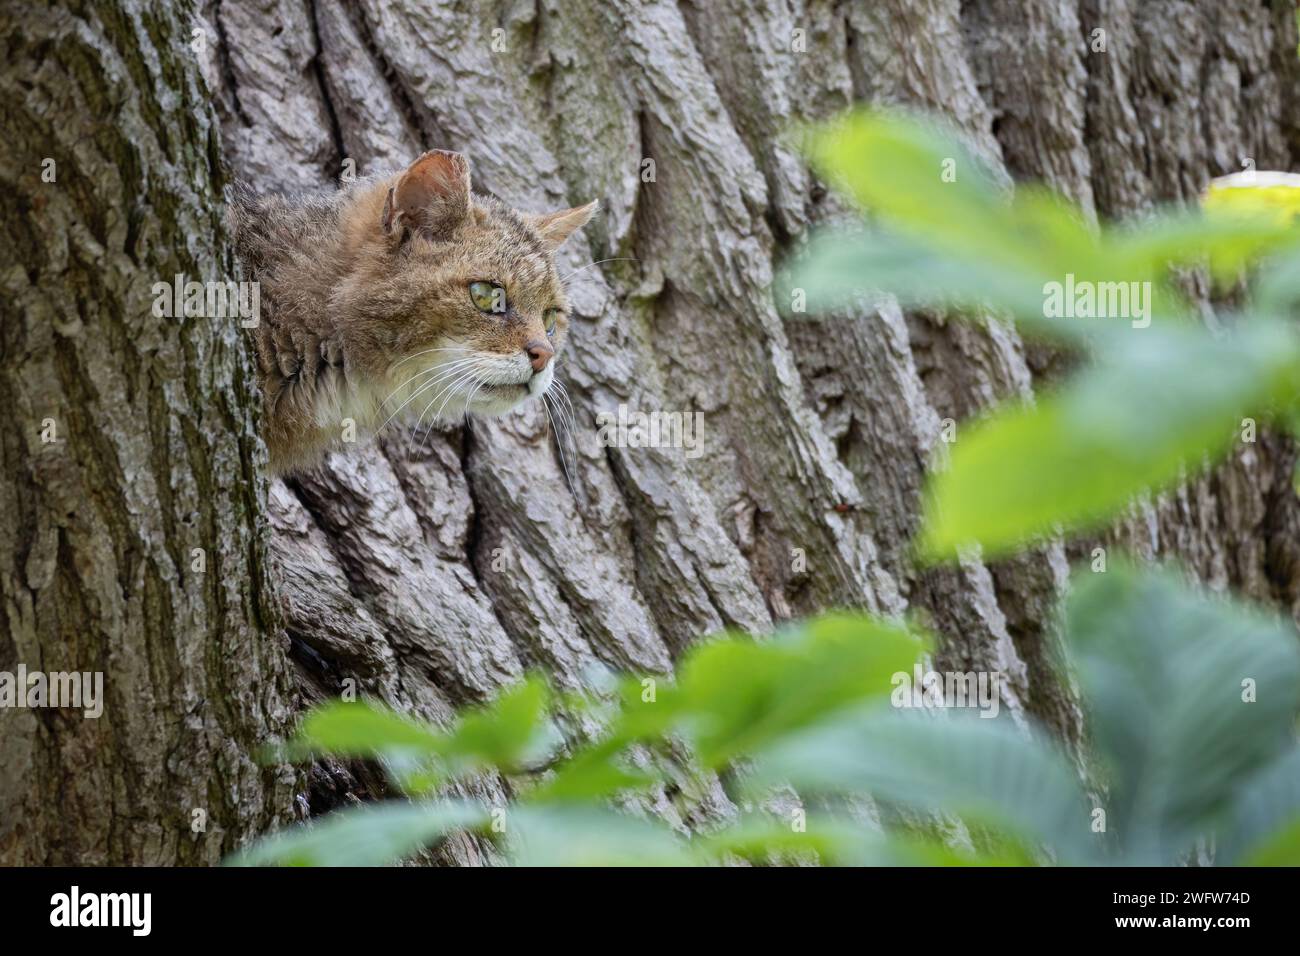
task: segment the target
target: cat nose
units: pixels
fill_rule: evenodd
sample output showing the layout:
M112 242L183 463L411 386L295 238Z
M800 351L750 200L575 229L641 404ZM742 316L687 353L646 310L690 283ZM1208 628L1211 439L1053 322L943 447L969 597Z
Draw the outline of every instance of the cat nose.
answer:
M554 354L554 349L544 340L536 339L527 343L524 348L534 372L541 372Z

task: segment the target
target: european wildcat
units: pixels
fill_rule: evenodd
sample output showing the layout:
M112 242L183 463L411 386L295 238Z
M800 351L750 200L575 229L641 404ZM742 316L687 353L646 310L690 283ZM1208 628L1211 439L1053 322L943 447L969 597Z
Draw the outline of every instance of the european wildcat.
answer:
M593 216L597 203L544 215L519 214L496 199L471 194L469 165L462 154L434 149L396 175L362 183L329 197L304 199L238 193L231 209L237 250L260 290L263 313L252 333L265 409L263 428L273 471L282 472L311 464L340 439L349 418L361 432L372 432L410 412L425 420L471 412L499 414L545 392L553 381L553 361L567 330L568 303L552 257L555 250Z

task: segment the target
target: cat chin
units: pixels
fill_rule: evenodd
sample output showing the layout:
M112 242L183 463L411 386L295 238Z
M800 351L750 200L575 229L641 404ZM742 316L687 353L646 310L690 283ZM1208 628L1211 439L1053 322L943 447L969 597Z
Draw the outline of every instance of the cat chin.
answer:
M481 415L499 416L512 410L530 399L539 398L550 386L553 380L552 368L548 367L540 374L534 375L526 383L480 387L469 406L469 411Z
M475 414L497 416L510 411L532 397L526 385L514 385L512 386L495 386L489 394L481 389L469 405L469 411Z
M554 363L546 366L541 373L532 376L527 383L527 387L530 394L535 397L539 396L548 390L553 382L554 371Z

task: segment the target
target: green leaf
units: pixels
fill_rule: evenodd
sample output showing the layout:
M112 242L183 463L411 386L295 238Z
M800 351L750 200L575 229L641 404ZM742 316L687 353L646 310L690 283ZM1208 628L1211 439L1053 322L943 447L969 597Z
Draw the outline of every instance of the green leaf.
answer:
M1175 261L1193 258L1206 248L1205 235L1165 230L1160 239L1130 230L1113 234L1099 234L1075 205L1042 188L1024 185L1008 196L997 189L983 165L934 124L904 114L860 112L811 132L805 147L817 171L848 192L887 232L813 242L812 254L796 267L788 282L804 290L816 309L848 303L852 292L883 291L896 294L907 304L989 307L1005 310L1044 333L1070 338L1095 334L1106 323L1047 317L1048 283L1151 282L1153 314L1165 317L1185 310L1180 298L1167 291L1165 263L1154 255L1159 250Z
M834 817L810 816L802 830L795 829L793 821L785 822L766 815L750 815L716 832L696 837L690 845L703 865L724 864L737 857L759 865L810 862L839 866L977 866L1032 865L1032 860L1022 855L994 855L974 853L949 847L935 841L912 836L873 832L861 824Z
M489 705L465 712L448 732L414 720L387 709L363 702L331 702L309 712L296 736L282 750L293 760L324 753L342 757L374 757L383 759L392 778L405 792L419 795L434 791L449 779L486 769L514 772L544 757L558 745L558 734L546 714L550 695L545 680L533 677L502 691Z
M864 296L886 294L896 297L902 307L942 307L1002 310L1038 324L1040 331L1061 338L1075 338L1088 331L1079 323L1044 318L1044 276L1013 263L992 270L983 258L940 254L918 240L878 231L836 230L817 233L801 256L784 271L780 283L792 293L786 301L793 301L793 289L803 290L806 309L813 314L855 304Z
M770 642L756 643L743 640L716 641L693 650L681 664L678 686L670 692L699 760L707 767L719 767L739 756L756 753L772 742L848 706L890 693L892 675L910 668L924 648L922 640L900 627L865 616L831 614L812 620Z
M907 114L861 111L809 132L804 146L814 167L833 184L842 188L886 230L816 241L811 254L789 280L806 291L815 309L842 304L854 293L879 290L895 294L909 304L987 305L1007 309L1022 318L1043 320L1043 284L1095 258L1096 240L1068 205L1032 189L1012 198L999 189L987 167L962 147L951 130Z
M1257 310L1265 314L1283 314L1300 303L1300 250L1291 247L1268 260L1261 269L1252 291L1252 297Z
M666 683L649 694L642 682L631 678L622 683L620 712L602 741L580 750L532 794L535 801L569 800L607 796L623 790L645 788L651 778L626 767L625 750L634 743L659 740L677 733L685 735L703 766L719 768L737 757L756 752L771 741L845 707L890 692L892 675L909 669L925 645L921 639L898 626L863 616L831 614L808 622L769 641L756 642L747 637L728 637L697 646L682 660L676 685Z
M961 145L954 130L931 120L900 112L858 111L808 131L803 147L817 171L846 192L863 208L891 225L914 234L947 236L952 248L968 248L979 242L978 227L1002 222L1005 202L991 169Z
M1129 862L1157 865L1174 862L1202 834L1208 833L1230 808L1244 782L1292 746L1292 722L1300 697L1300 658L1294 626L1226 601L1199 597L1167 573L1137 574L1113 565L1106 573L1081 574L1066 606L1067 629L1098 750L1109 771L1107 809L1110 828L1123 836ZM1255 701L1243 701L1244 681L1254 681Z
M1217 339L1200 330L1168 327L1130 330L1127 349L1118 349L1057 393L1031 406L1019 406L958 430L948 468L931 477L924 502L920 553L929 560L954 557L964 545L980 544L987 556L1002 555L1060 530L1086 529L1104 523L1127 508L1135 496L1147 490L1159 490L1183 479L1186 471L1227 450L1244 416L1265 416L1274 405L1289 406L1300 374L1300 349L1293 331L1279 324L1258 322L1231 336Z
M315 708L305 717L297 734L287 745L290 753L300 756L327 753L342 757L371 757L396 752L435 753L445 745L446 736L441 730L410 719L391 710L363 702L334 701Z
M1244 857L1241 865L1254 866L1284 866L1291 867L1300 866L1300 816L1288 826L1263 841Z
M560 804L536 805L522 804L509 808L504 818L504 845L512 864L520 866L685 866L694 862L685 843L664 825L595 806Z
M1128 263L1131 273L1155 277L1169 264L1192 265L1204 262L1221 282L1234 280L1245 266L1269 251L1294 242L1297 237L1295 230L1270 218L1223 210L1167 212L1136 229L1127 225L1108 231L1107 236L1116 262Z
M626 742L620 739L609 739L578 751L557 768L553 777L541 784L528 795L532 802L591 800L612 796L623 791L643 789L656 783L655 778L625 766L621 756Z
M859 865L882 866L949 867L1023 867L1040 865L1038 861L1025 852L1010 850L995 852L977 852L945 845L934 840L927 840L901 835L889 835L878 844L868 849L868 854Z
M227 865L246 866L276 865L291 866L370 866L396 863L451 832L483 825L485 812L475 805L458 802L432 804L420 802L392 801L336 811L310 823L297 825L266 837L227 860Z
M1264 865L1300 865L1300 748L1293 746L1280 758L1245 782L1235 800L1219 844L1217 860L1225 864Z
M544 679L534 676L504 690L486 707L466 713L455 724L443 751L444 758L469 766L487 765L508 772L521 769L531 762L540 759L558 743L554 728L546 718L550 692Z
M952 813L1018 836L1030 844L1047 844L1058 852L1061 862L1088 862L1101 857L1101 840L1090 832L1091 816L1074 773L1055 748L1034 732L1021 731L1004 718L990 719L961 714L938 718L931 714L880 709L811 728L771 748L757 760L750 786L759 787L786 780L801 792L870 793L877 797L922 810Z
M791 821L781 821L766 815L748 814L739 821L714 832L695 837L690 846L703 865L726 864L732 856L760 864L775 862L798 862L802 859L833 865L864 865L876 836L862 826L835 819L808 819L803 829L796 829Z
M907 305L1003 310L1041 334L1069 339L1107 334L1116 317L1091 320L1054 317L1047 308L1053 286L1142 283L1149 317L1162 323L1171 318L1185 319L1190 311L1181 294L1169 284L1169 265L1207 263L1218 278L1236 278L1242 267L1272 247L1300 241L1295 225L1300 176L1259 173L1252 189L1238 188L1240 176L1215 182L1201 210L1165 212L1138 226L1094 230L1078 207L1040 187L1022 186L1009 195L999 189L987 169L961 146L956 132L906 113L861 111L808 131L803 147L817 171L848 194L883 228L878 231L820 233L782 279L786 287L802 289L813 312L851 305L863 294L888 292Z

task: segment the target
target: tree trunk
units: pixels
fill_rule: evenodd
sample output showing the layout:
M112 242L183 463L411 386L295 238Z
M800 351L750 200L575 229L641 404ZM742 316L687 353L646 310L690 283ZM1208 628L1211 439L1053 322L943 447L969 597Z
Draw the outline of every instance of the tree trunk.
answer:
M1192 199L1210 176L1241 168L1292 168L1300 146L1294 3L1226 4L1218 0L693 0L551 0L460 3L207 0L199 11L212 39L203 62L232 172L263 189L330 189L341 176L386 171L435 146L469 154L477 186L531 212L602 199L599 217L567 251L576 317L558 369L577 410L570 484L541 406L423 437L400 431L269 490L272 574L299 687L309 700L355 688L411 712L438 720L534 667L573 687L593 662L636 672L663 672L698 637L727 626L758 632L833 605L923 614L945 638L939 664L1007 672L1004 707L1045 720L1070 743L1081 733L1078 705L1052 674L1053 607L1065 583L1068 559L1105 545L1182 558L1207 582L1300 608L1300 563L1290 441L1269 437L1180 491L1151 500L1099 540L1052 544L1010 561L920 572L908 558L920 489L945 418L960 420L1053 374L1049 355L1026 347L1012 329L879 306L823 320L782 316L770 280L815 224L845 212L782 138L792 123L826 117L861 99L944 111L984 156L1011 177L1042 178L1101 218L1140 214L1158 202ZM81 424L85 443L130 437L148 469L168 468L176 441L199 439L168 419L169 408L221 408L220 433L184 462L195 471L246 461L246 384L243 361L224 351L215 367L189 338L187 351L153 375L149 391L97 386L82 396L89 404L137 400L149 413ZM148 482L128 468L118 493L205 515L223 564L221 598L262 601L257 545L246 524L262 504L252 472L223 499L220 479ZM703 413L705 452L602 446L596 414L631 410ZM315 766L309 798L317 811L379 786L359 767ZM110 172L158 181L177 160L150 153L129 123L111 139L136 160ZM21 390L7 330L5 383L20 407L62 382L94 381L70 368ZM153 553L139 544L72 565L112 581ZM33 574L21 529L42 525L8 522L7 616L14 618L14 566ZM689 828L730 810L719 791L701 805L653 807ZM241 649L260 660L257 699L269 715L275 638ZM92 219L75 240L109 229L158 231L155 215ZM129 498L109 530L124 536L163 520ZM167 126L171 136L209 137L200 107ZM445 849L449 863L490 860L488 849L468 838ZM223 255L209 226L173 248ZM138 66L122 75L147 92L172 86ZM101 142L66 126L49 134L84 151ZM26 473L37 452L16 453L6 438L6 470ZM214 350L230 330L184 327ZM108 512L99 484L72 493ZM206 609L184 631L196 641L213 618ZM176 271L156 237L157 273ZM134 185L107 192L126 204L143 191ZM68 253L50 241L36 267ZM139 646L141 627L112 633ZM182 508L176 488L202 487ZM213 197L182 193L199 210Z
M822 321L781 318L769 285L775 268L836 205L781 137L792 122L825 117L861 99L945 111L985 157L1012 176L1044 179L1100 218L1138 214L1158 202L1194 199L1207 180L1252 157L1259 168L1290 168L1299 144L1294 5L1120 0L953 0L474 3L467 5L224 0L206 9L224 39L212 65L231 165L261 187L327 187L347 169L376 173L433 146L469 153L477 185L531 211L601 198L603 214L571 252L574 274L575 327L559 370L578 410L572 492L538 406L503 420L436 432L425 445L401 432L273 490L274 553L301 677L314 694L335 694L346 677L397 706L438 718L535 666L575 685L589 661L637 671L663 671L699 636L726 626L758 631L835 604L893 613L920 608L945 638L944 663L1011 674L1005 706L1043 718L1070 742L1080 735L1078 707L1051 673L1052 613L1072 557L1103 542L1185 560L1210 584L1298 604L1292 444L1272 437L1240 453L1213 474L1141 507L1102 541L1047 546L1012 561L919 572L907 558L923 476L945 417L961 420L1000 398L1029 391L1044 366L1012 330L880 307ZM594 417L619 407L704 413L706 453L693 460L672 449L602 448Z
M190 18L143 2L64 4L45 11L6 1L0 19L6 61L0 87L3 270L1 274L0 399L10 419L0 442L0 671L102 673L102 714L87 718L85 709L0 708L0 864L214 864L245 839L288 817L295 789L291 770L260 765L255 748L287 726L291 689L266 563L264 455L255 437L255 387L240 330L234 319L158 317L151 286L183 274L196 282L231 279L234 265L222 224L219 130L190 47Z

